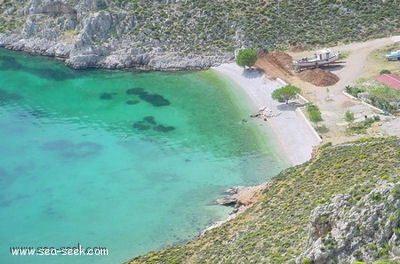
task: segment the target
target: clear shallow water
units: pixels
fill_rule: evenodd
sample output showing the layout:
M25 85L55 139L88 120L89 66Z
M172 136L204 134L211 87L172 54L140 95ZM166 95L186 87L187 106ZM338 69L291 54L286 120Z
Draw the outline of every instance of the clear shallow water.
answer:
M241 94L230 88L231 84L211 71L192 73L143 73L100 71L74 71L53 60L8 52L0 50L0 221L0 263L72 263L117 263L148 251L192 238L207 225L226 216L228 209L209 204L226 188L237 185L250 185L262 182L274 175L286 165L274 151L256 121L242 122L250 111ZM51 247L73 247L79 243L84 247L108 247L108 257L36 256L15 257L9 253L9 246Z

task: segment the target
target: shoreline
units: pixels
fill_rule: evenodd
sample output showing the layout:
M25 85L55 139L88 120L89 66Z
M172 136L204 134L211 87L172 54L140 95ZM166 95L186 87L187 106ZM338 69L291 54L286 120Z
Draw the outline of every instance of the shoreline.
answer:
M267 121L262 121L268 135L264 136L270 136L274 147L288 163L288 167L301 164L311 159L313 150L321 141L318 135L306 119L301 111L297 106L290 104L282 104L272 99L271 95L274 90L287 85L281 80L271 80L267 78L265 74L258 71L247 71L233 63L223 64L217 67L212 67L211 69L232 81L250 100L254 109L253 113L266 107L269 111L272 117L267 117ZM207 227L200 232L199 238L211 230L218 227L242 213L250 206L258 200L264 189L268 187L268 181L258 185L245 187L241 186L230 188L240 190L232 193L228 192L228 196L218 199L223 201L226 199L233 204L234 211L225 219L216 222ZM219 206L227 206L229 203L219 202Z
M273 143L276 148L286 159L290 166L298 165L307 161L311 158L313 148L320 143L320 139L316 137L314 130L310 128L307 122L296 109L299 108L291 104L282 104L272 99L271 95L274 90L285 85L283 82L268 79L264 74L258 71L247 71L233 63L229 63L220 65L221 66L210 68L219 74L229 79L240 88L251 101L255 112L265 107L270 110L273 116L267 119L264 123L266 128L271 135Z

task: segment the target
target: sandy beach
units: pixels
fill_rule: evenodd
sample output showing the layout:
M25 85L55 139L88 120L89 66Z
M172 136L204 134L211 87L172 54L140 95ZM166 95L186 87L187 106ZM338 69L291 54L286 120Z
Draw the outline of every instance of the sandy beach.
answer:
M271 133L278 148L287 159L291 165L298 165L310 159L312 153L313 147L320 143L320 139L306 121L300 112L295 106L277 102L271 98L272 91L285 85L283 82L270 80L266 78L264 74L257 71L247 71L233 63L229 64L224 64L213 69L219 73L227 77L243 89L252 101L254 105L254 113L260 109L266 107L271 110L274 116L265 121L266 126Z

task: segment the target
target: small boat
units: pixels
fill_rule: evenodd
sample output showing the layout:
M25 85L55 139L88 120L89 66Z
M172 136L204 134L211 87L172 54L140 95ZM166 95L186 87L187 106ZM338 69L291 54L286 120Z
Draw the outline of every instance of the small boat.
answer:
M396 50L398 51L391 52L387 54L386 53L386 57L387 59L392 61L396 60L400 60L400 50Z
M335 52L333 52L329 49L324 49L318 51L312 56L293 61L294 68L298 71L300 71L307 68L317 68L321 66L325 66L330 64L338 60L339 56L339 53Z

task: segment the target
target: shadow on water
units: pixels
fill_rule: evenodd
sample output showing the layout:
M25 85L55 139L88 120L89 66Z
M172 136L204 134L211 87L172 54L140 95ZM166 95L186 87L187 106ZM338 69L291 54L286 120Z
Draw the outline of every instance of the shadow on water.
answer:
M44 67L46 68L33 68L24 66L13 57L9 56L2 55L4 56L0 56L0 70L5 71L25 71L32 74L45 79L50 80L61 81L77 77L78 72L73 71L68 69L64 70L56 70L52 68Z

